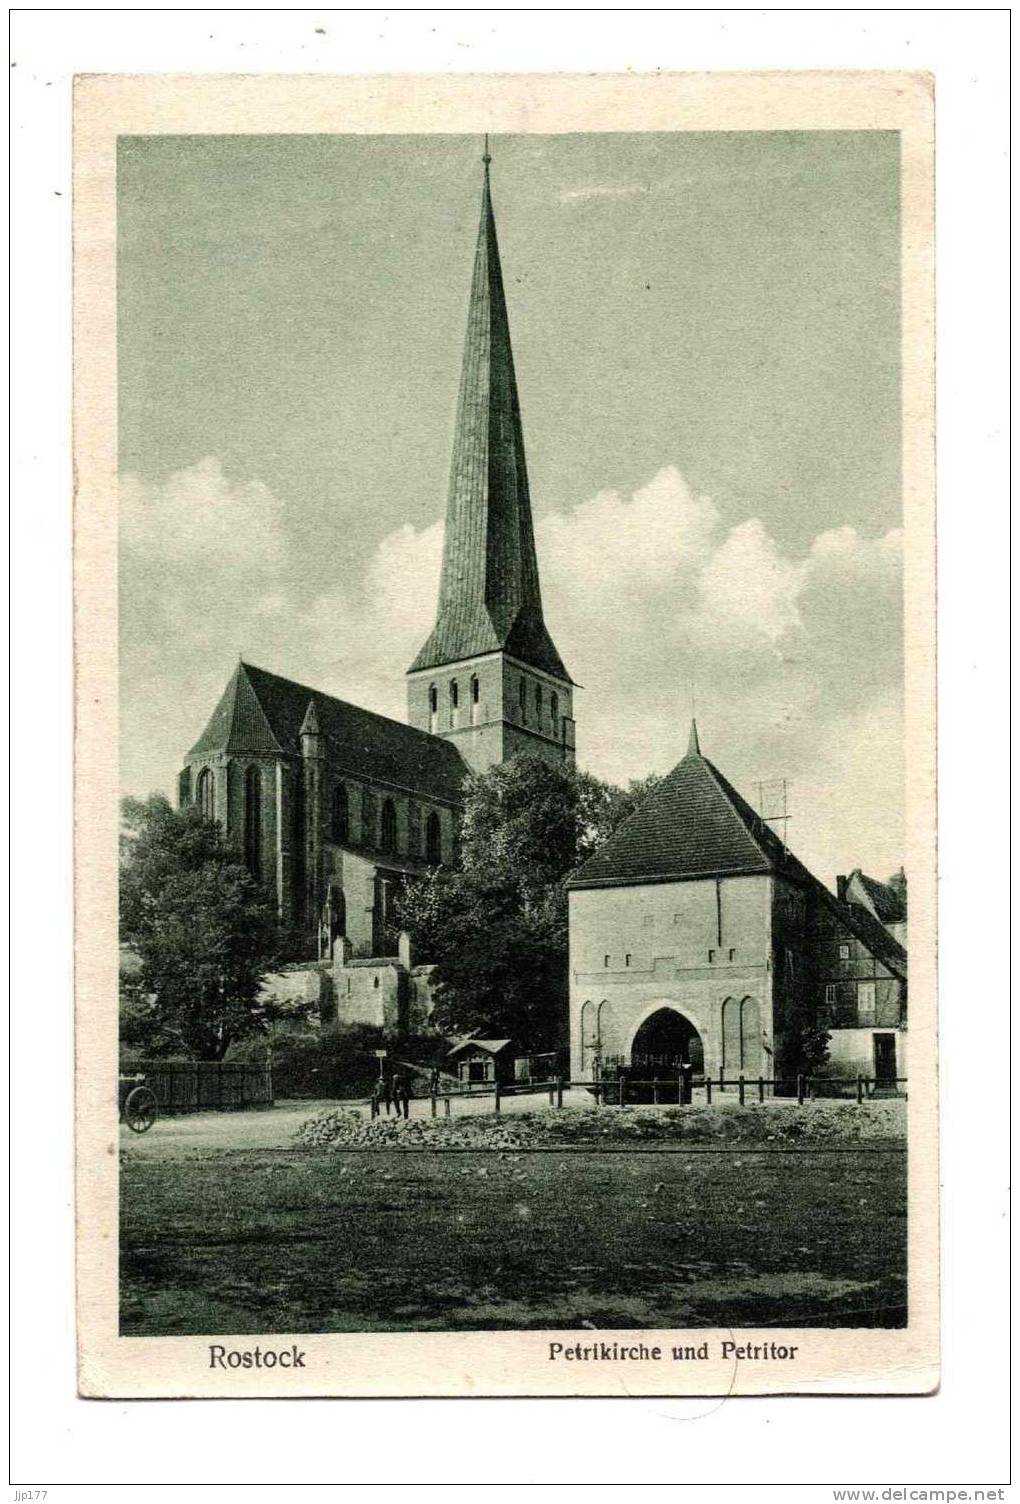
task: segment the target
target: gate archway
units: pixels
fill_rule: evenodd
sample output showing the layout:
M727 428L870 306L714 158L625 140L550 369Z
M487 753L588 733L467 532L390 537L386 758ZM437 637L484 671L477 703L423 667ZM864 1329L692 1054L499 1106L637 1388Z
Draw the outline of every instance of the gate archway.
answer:
M704 1072L704 1044L696 1026L677 1008L667 1005L658 1009L643 1021L633 1037L630 1052L631 1070L636 1077L644 1075L654 1078L657 1073L675 1074L682 1063L690 1062L696 1076Z

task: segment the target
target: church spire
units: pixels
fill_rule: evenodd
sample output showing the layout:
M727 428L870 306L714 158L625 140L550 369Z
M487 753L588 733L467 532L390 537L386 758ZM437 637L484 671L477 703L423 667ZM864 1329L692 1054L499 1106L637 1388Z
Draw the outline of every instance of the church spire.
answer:
M700 756L700 747L696 721L693 717L691 722L687 752L687 756Z
M569 683L569 676L544 624L518 395L490 185L490 153L487 135L483 152L482 197L453 446L438 610L435 627L411 668L411 673L502 650L525 664Z

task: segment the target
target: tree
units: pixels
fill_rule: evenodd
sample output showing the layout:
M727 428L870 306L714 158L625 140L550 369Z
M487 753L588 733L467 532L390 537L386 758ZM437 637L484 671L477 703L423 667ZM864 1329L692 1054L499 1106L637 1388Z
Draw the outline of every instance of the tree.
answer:
M434 1024L445 1033L510 1038L534 1050L551 1049L560 1043L566 1007L568 939L566 879L608 839L648 790L650 779L626 792L567 765L521 756L473 777L467 785L461 832L461 868L439 870L410 886L401 902L400 921L411 933L419 953L436 964Z
M130 1043L163 1053L173 1050L201 1059L222 1060L233 1042L262 1031L275 1016L293 1016L294 1007L262 997L264 977L293 953L293 940L278 922L272 904L225 841L218 826L192 807L176 812L162 795L153 795L147 801L124 800L121 851L120 918L122 942L137 959L122 984L122 1013Z

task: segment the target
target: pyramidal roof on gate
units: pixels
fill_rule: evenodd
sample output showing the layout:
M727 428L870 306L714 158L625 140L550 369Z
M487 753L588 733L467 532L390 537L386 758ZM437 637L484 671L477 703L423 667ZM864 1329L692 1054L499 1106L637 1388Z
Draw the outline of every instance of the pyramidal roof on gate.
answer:
M489 178L489 158L486 150L481 213L470 296L450 474L437 619L434 628L408 671L414 672L500 650L557 678L570 679L544 622L520 410Z
M568 882L572 889L717 876L777 872L809 876L766 823L701 752L696 725L692 722L688 753L652 791L606 843Z
M323 736L331 743L331 757L337 769L372 782L381 782L452 802L461 802L468 768L453 743L243 662L238 664L201 737L188 754L191 759L213 751L236 754L300 754L302 733Z

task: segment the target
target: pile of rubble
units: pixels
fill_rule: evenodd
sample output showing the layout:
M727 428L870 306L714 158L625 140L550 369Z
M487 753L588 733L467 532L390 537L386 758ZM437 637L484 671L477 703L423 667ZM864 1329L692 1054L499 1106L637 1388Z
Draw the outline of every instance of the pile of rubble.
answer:
M770 1102L763 1104L653 1108L639 1107L550 1110L502 1116L497 1114L442 1118L366 1118L345 1108L332 1109L305 1120L294 1134L298 1144L305 1148L452 1149L501 1150L558 1147L603 1147L644 1143L783 1145L793 1143L839 1143L902 1138L906 1130L906 1103L901 1100L883 1100L863 1104L817 1100L800 1107L794 1102Z

